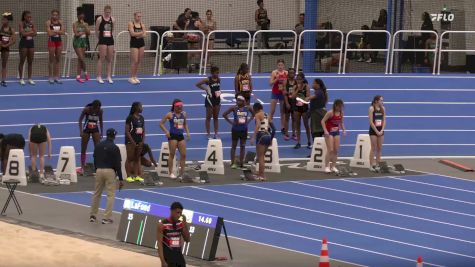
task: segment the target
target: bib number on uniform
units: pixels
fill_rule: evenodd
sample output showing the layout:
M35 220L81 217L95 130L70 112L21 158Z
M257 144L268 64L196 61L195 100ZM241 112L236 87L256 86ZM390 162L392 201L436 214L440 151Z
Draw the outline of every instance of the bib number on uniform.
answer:
M221 91L215 91L215 97L218 98L221 96Z
M28 36L27 35L26 40L32 40L34 38L30 36Z
M331 127L331 132L338 132L339 131L339 127Z
M245 124L246 122L246 118L242 117L239 117L238 119L238 123L241 124Z
M139 127L137 128L136 129L136 134L141 135L143 134L143 128Z
M97 124L96 122L88 122L87 127L88 129L92 129L96 128Z
M8 43L10 38L9 36L2 36L2 42L4 43Z
M284 89L283 80L279 80L278 83L278 89L281 91Z
M381 120L375 120L375 126L377 127L381 127L383 123L383 121Z
M170 240L170 247L180 247L180 238L178 237L171 237Z
M302 107L303 105L304 107L304 103L300 102L302 101L297 101L296 106Z
M108 38L112 36L112 32L110 31L104 31L103 34L104 37L108 37Z
M243 86L242 90L245 91L249 91L249 86L250 85L247 84L243 85Z

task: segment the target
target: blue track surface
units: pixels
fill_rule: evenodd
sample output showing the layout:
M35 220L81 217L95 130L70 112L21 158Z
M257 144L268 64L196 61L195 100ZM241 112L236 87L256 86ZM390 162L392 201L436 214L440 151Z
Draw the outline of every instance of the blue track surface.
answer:
M346 102L346 125L349 130L348 136L342 138L341 156L352 156L357 134L368 132L367 112L369 103L374 95L379 94L384 96L389 117L383 154L389 156L465 156L474 155L475 137L475 84L472 76L378 76L327 76L323 78L329 88L330 100L341 98ZM80 84L74 81L67 81L62 85L49 85L45 82L38 82L36 87L28 86L22 87L15 83L9 83L9 88L0 90L0 133L19 132L26 136L29 126L38 122L47 124L54 138L54 153L58 153L60 146L73 145L79 153L79 142L77 120L82 107L94 99L100 99L104 107L105 128L114 127L119 130L120 136L117 142L123 142L124 121L133 101L141 101L145 106L144 114L147 128L147 142L157 151L161 143L166 140L159 128L158 121L170 108L171 101L176 97L181 98L185 103L185 108L188 113L192 139L188 145L188 160L203 160L205 152L206 143L203 119L205 114L203 93L193 85L202 77L164 77L157 78L143 79L141 86L131 86L125 79L118 80L112 85L100 85L95 82ZM267 112L270 95L267 76L254 76L255 96L263 102ZM278 135L280 158L300 158L308 153L305 148L293 150L294 141L285 141ZM225 159L229 158L230 137L228 124L221 119L220 130L223 141ZM222 88L230 95L233 91L233 79L224 77L222 81ZM222 112L232 104L232 98L228 94L223 103ZM281 126L278 118L276 126Z
M475 182L433 175L424 175L398 178L394 177L271 183L192 187L127 190L117 192L114 210L120 213L124 198L132 198L165 205L174 201L181 201L186 208L224 217L229 232L232 236L311 254L318 256L322 237L328 237L331 258L368 266L382 266L413 267L418 256L424 257L424 266L475 267ZM78 192L42 195L60 200L89 205L92 197L91 192ZM102 202L104 208L105 196Z

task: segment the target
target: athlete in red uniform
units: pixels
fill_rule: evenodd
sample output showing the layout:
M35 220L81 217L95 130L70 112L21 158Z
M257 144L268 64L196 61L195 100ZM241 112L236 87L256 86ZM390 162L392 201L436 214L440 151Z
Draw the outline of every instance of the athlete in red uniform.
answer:
M277 69L272 72L269 83L272 87L271 101L270 112L270 118L272 121L276 107L278 101L280 105L281 127L285 126L284 96L285 84L287 80L288 75L288 71L285 70L285 63L283 59L279 59L277 62ZM282 128L281 132L285 135L286 133L286 129Z
M324 132L327 149L327 153L325 161L325 172L328 173L334 172L337 173L338 171L336 165L338 155L338 151L340 146L340 129L342 129L345 136L346 134L346 130L344 126L344 117L343 112L344 104L341 99L336 99L333 104L332 110L326 113L324 117L321 122Z

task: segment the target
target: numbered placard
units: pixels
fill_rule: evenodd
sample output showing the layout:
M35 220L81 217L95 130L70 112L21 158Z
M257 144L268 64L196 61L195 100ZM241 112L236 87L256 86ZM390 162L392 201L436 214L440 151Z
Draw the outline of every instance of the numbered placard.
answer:
M157 167L156 168L158 174L162 177L170 177L168 161L170 154L169 146L168 142L162 142L159 159L159 163ZM174 165L173 171L176 177L178 174L178 170L176 162L176 155L173 161L173 167Z
M277 139L273 137L272 143L268 148L266 151L265 156L265 172L277 173L281 173L281 169L280 162L278 147ZM256 166L257 170L259 167L259 163L257 163Z
M351 167L368 168L370 168L370 164L369 157L371 147L370 136L367 134L360 134L357 136L357 140L353 158L351 159L350 164Z
M126 172L125 163L127 159L127 157L126 146L123 144L117 144L118 147L120 151L121 159L121 168L123 177L125 178L127 174Z
M60 149L56 171L56 175L57 179L69 179L71 183L72 182L77 183L76 160L75 154L75 150L73 146L62 146Z
M326 140L322 137L315 137L309 162L307 162L306 170L311 171L317 171L324 172L326 155L327 153L327 149L325 141Z
M222 143L220 139L212 139L208 141L208 145L206 154L202 168L202 170L203 170L209 173L216 174L224 175L223 151L222 144Z
M21 183L18 184L22 186L27 186L27 179L26 175L25 162L24 151L21 149L11 149L9 152L7 164L6 168L6 172L3 177L2 181L11 180L9 179L17 180Z

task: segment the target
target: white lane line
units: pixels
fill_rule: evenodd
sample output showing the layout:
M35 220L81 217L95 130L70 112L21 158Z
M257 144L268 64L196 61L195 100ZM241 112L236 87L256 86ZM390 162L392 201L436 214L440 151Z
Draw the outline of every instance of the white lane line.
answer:
M384 103L387 105L475 105L475 102L393 102L388 101ZM11 109L4 109L0 110L0 112L8 112L31 111L37 111L60 110L80 110L84 108L84 106L80 106L78 107L61 107L39 108L33 108ZM349 101L344 103L347 105L368 105L368 101L360 101L362 102L354 101ZM169 108L171 104L163 104L161 105L143 105L144 108L159 108L164 107ZM130 105L118 106L104 106L101 108L106 109L130 108ZM185 104L185 107L203 107L203 104ZM236 105L233 103L223 103L222 106L231 106ZM269 105L269 103L263 103L263 105Z
M336 231L358 236L384 241L401 245L406 246L419 248L438 252L447 254L454 255L466 258L475 259L475 256L467 255L455 252L447 251L430 247L419 245L412 244L395 240L357 232L337 228L303 221L274 215L262 212L229 206L211 202L190 198L182 196L165 193L161 192L157 192L144 189L139 189L143 191L166 196L178 198L205 204L224 208L262 216L268 217L285 221L289 221L293 223L302 224L315 227L320 228Z
M339 201L331 200L300 194L274 189L257 186L249 184L243 184L246 186L274 192L296 196L309 199L318 200L331 203L352 207L388 214L409 218L414 219L440 224L471 230L475 230L475 227L472 227L461 225L451 223L435 220L430 219L422 217L415 216L394 212L358 205L353 204Z
M402 178L398 177L388 177L389 179L393 179L406 182L420 184L436 187L441 188L453 190L463 192L474 194L475 194L475 191L468 190L457 188L446 186L435 184L424 182L416 181Z
M431 233L392 225L361 219L358 218L331 213L319 210L305 208L287 204L267 200L258 198L251 197L215 190L210 189L202 187L191 186L196 189L234 197L247 199L255 201L267 203L284 207L306 211L313 213L317 213L345 219L355 221L391 228L415 233L437 237L471 244L475 244L475 241L472 241L456 238Z
M471 214L444 209L428 206L402 201L386 198L366 194L358 193L351 191L342 190L329 187L321 186L316 185L298 181L291 181L289 182L309 187L315 188L342 193L360 196L360 197L364 197L369 198L381 200L412 206L433 210L449 213L465 216L471 217L475 217L475 215ZM385 178L389 178L387 177L378 177L378 179ZM356 179L362 179L360 178L353 178Z
M420 172L425 174L437 176L442 177L449 178L453 180L456 180L468 182L475 183L475 180L473 180L465 178L458 177L447 175L435 173L423 171L419 171L410 169L407 170L413 171ZM471 156L468 158L475 158L475 156Z
M466 204L471 205L475 205L475 203L473 202L465 201L452 198L448 198L434 195L417 192L406 190L394 188L386 186L375 185L367 183L352 180L342 179L340 180L343 181L351 183L359 184L372 187L386 189L388 190L400 192L424 196L432 198L445 200L448 201Z

